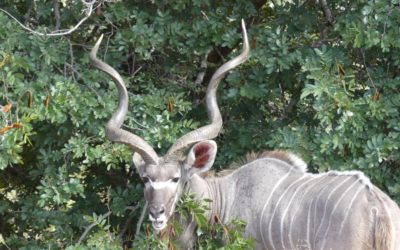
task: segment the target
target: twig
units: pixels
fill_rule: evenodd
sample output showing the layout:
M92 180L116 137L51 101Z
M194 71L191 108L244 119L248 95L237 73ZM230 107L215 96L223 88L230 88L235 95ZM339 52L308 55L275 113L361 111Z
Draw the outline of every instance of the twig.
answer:
M130 63L132 63L130 67L129 62L128 64L130 68L129 74L132 75L134 75L131 73L135 70L136 62L136 54L134 53L132 53L131 58L132 62Z
M27 11L25 15L24 16L24 22L27 23L28 23L28 22L30 18L31 13L34 6L34 2L33 0L29 0L29 6Z
M333 15L332 16L332 12L328 6L326 0L319 0L319 3L324 14L326 20L326 24L330 26L334 24L335 23L335 19Z
M135 238L140 232L140 229L143 222L144 217L147 210L148 204L148 202L146 201L144 206L142 210L142 212L140 216L139 220L136 226Z
M221 60L223 63L227 61L226 60L224 56L218 48L215 48L215 50L218 55L221 59Z
M107 39L105 51L103 56L103 60L107 61L106 60L106 58L108 51L110 39L113 34L113 26L111 26L112 28L111 33L112 31L111 35L108 36Z
M320 39L312 45L314 46L312 47L318 47L323 43L327 41L328 31L329 33L330 28L334 25L336 21L335 18L332 13L331 9L329 8L326 0L319 0L319 4L321 8L325 18L325 25L321 29L320 33L321 33Z
M131 118L132 121L139 126L143 128L136 127L132 127L127 125L121 125L125 128L133 131L135 130L139 130L142 131L147 130L150 128L142 124L133 118Z
M76 69L75 71L74 66L74 60L73 47L72 43L70 39L68 39L69 46L70 56L70 66L72 70L71 73L72 71L72 76L74 80L75 81L76 81L75 76Z
M98 97L102 96L97 92L97 90L89 85L82 84L77 81L83 78L82 77L82 76L78 70L73 67L75 66L73 66L67 62L65 62L64 65L65 66L64 68L68 67L73 72L72 77L73 75L73 80L77 83L87 88L92 91L92 92L96 94L97 98ZM62 72L62 70L55 66L55 67L58 71ZM64 73L64 77L66 78L66 73ZM74 73L76 76L74 77ZM74 79L76 78L77 76L77 79Z
M93 227L94 227L99 224L97 222L93 222L93 223L86 227L85 231L84 232L81 236L77 242L77 244L81 244L82 242ZM130 216L139 206L140 205L135 205L137 206L129 206L125 207L125 210L131 210ZM101 216L105 217L103 218L109 218L109 217L112 213L113 212L109 211Z
M131 76L135 76L142 68L142 66L139 66L135 71L131 73Z
M0 7L0 11L4 12L6 14L15 21L24 29L28 31L33 34L41 36L47 36L51 37L58 36L62 36L70 34L80 27L79 26L89 18L93 12L93 10L97 8L100 4L99 3L96 7L94 6L97 1L98 0L94 0L87 2L85 0L81 0L82 2L86 7L85 12L86 12L85 17L80 20L75 26L70 29L68 29L56 30L49 33L46 33L38 32L28 27L22 23L20 21L7 11L1 8Z
M210 50L205 54L200 64L200 71L197 76L195 82L194 81L195 86L200 86L202 83L206 74L207 68L208 66L207 61ZM195 95L193 102L194 107L195 106L197 106L200 104L201 100L199 96L200 95Z
M283 111L283 113L281 117L281 119L285 119L289 118L292 112L296 106L299 100L295 97L293 95L289 102L286 106Z
M60 13L59 8L59 1L57 0L53 0L54 15L56 22L55 26L55 30L59 30L61 25Z
M69 30L60 30L49 33L43 33L35 31L23 24L8 12L5 10L1 8L0 7L0 11L4 12L6 14L19 24L22 28L28 31L33 34L41 36L51 36L49 37L56 36L61 36L70 34L76 30L79 26L89 18L89 16L86 16L80 21L74 27Z
M0 241L0 245L4 245L8 250L12 250L7 244L4 239L3 238L3 237L0 233L0 239L3 239L3 240L1 243Z
M82 76L74 67L74 66L67 62L63 63L69 68L70 68L71 72L72 70L75 75L76 73L76 76L74 77L73 77L75 81L76 81L75 77L78 77L76 78L81 79L82 77Z
M128 219L126 221L124 226L119 235L120 238L122 238L131 223L134 213L139 206L140 205L135 205L137 206L129 207L129 208L131 211L129 214ZM126 208L128 209L128 207Z
M109 186L107 192L107 207L110 213L111 209L110 208L110 203L111 197L110 199L111 192L110 194L111 188L111 186ZM109 226L110 223L110 217L107 216L107 222Z
M86 228L84 232L79 239L77 243L77 244L81 244L82 242L90 231L91 229L97 225L99 224L96 222L94 222L87 227ZM111 215L112 212L110 211L106 213L103 216L103 217L107 217Z
M208 50L206 54L203 58L200 65L200 72L198 74L194 83L196 85L201 85L202 81L203 83L204 76L205 76L208 64L207 65L207 60L209 52Z
M371 76L366 63L365 52L365 51L366 50L360 49L360 51L363 61L364 66L367 73L367 75L375 91L377 89L375 84Z

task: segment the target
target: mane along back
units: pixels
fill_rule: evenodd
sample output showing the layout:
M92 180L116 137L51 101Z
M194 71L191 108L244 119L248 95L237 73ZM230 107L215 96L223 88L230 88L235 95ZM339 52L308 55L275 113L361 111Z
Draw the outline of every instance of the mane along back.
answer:
M301 158L294 154L290 152L282 151L265 151L260 154L259 158L272 158L280 160L285 162L290 165L295 167L302 172L307 172L307 165Z
M222 177L228 175L240 167L252 162L258 159L265 158L271 158L279 160L297 168L300 172L307 172L307 165L301 158L290 152L282 151L264 151L260 152L251 152L247 153L245 157L239 158L239 160L229 165L229 167L218 172L214 171L209 171L202 174L201 176L205 178L218 177Z

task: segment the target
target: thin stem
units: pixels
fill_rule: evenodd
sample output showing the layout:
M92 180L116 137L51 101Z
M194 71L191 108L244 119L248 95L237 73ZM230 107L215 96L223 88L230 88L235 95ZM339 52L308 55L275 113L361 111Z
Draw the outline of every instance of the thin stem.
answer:
M131 211L129 214L128 218L125 223L123 228L120 233L119 236L121 238L123 237L128 228L131 223L133 216L136 210L139 206L140 205L135 205L137 206L129 207L129 208ZM127 210L128 208L128 207L126 208Z
M140 232L140 229L142 225L145 214L147 210L148 204L148 202L146 201L144 206L142 210L142 212L140 216L139 220L136 226L135 238Z
M99 224L96 222L94 222L87 227L86 228L84 232L79 239L77 243L77 244L81 244L82 242L90 231L91 229L97 225ZM112 212L110 211L106 213L103 216L103 217L107 217L111 215Z

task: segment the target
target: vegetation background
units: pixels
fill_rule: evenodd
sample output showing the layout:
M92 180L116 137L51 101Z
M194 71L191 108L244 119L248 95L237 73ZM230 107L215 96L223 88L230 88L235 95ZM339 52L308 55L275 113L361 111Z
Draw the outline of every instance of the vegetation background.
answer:
M202 103L205 89L212 72L221 64L238 53L241 46L240 19L246 20L252 49L250 60L228 75L219 88L219 101L224 121L224 129L218 138L219 152L214 168L220 170L244 156L246 152L285 148L302 156L312 172L360 169L396 201L400 203L400 0L217 0L153 0L149 1L73 0L1 0L0 9L0 248L17 249L116 249L131 246L143 205L142 186L131 165L131 152L127 147L109 142L104 138L104 126L116 105L116 89L108 76L90 66L87 54L100 34L106 35L98 55L120 72L127 84L130 96L130 112L125 123L126 128L142 136L162 154L178 136L208 122ZM150 238L144 222L141 232L147 242Z

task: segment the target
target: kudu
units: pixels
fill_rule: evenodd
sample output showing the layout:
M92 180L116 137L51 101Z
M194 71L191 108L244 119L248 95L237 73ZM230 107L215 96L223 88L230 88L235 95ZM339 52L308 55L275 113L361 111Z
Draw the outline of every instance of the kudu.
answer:
M96 58L101 38L96 43L90 54L90 59L94 66L110 75L117 86L119 97L118 107L106 125L106 136L111 141L126 144L134 151L133 162L145 184L144 195L149 204L149 215L153 228L157 231L164 229L168 221L175 212L175 205L183 193L193 192L198 199L211 198L208 217L211 223L213 215L217 214L222 222L226 223L236 218L246 221L245 235L255 239L257 249L313 249L317 250L330 249L361 249L400 250L400 209L391 199L369 181L362 173L357 171L314 174L306 173L306 165L301 159L290 153L272 152L241 167L226 176L203 178L199 174L210 169L213 164L217 150L217 145L212 139L217 136L222 126L222 120L216 98L216 91L219 83L227 72L244 62L249 55L249 45L245 27L243 22L243 50L241 54L221 66L211 78L206 94L205 100L210 124L199 128L183 136L174 143L165 156L159 157L150 145L141 138L121 128L127 111L128 103L128 94L121 76L109 65ZM185 225L185 229L179 240L182 249L193 248L195 226L192 222ZM192 146L186 157L179 157L180 152Z

